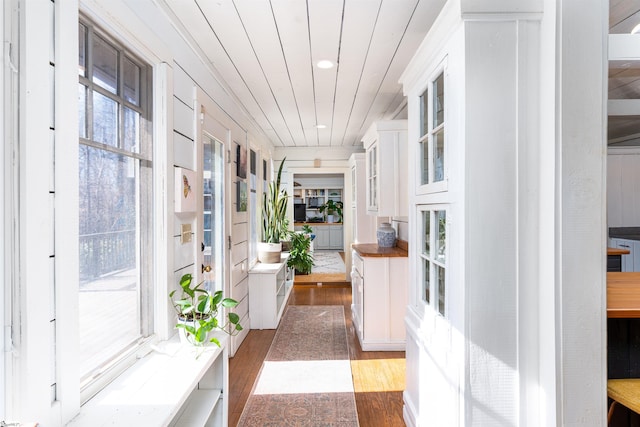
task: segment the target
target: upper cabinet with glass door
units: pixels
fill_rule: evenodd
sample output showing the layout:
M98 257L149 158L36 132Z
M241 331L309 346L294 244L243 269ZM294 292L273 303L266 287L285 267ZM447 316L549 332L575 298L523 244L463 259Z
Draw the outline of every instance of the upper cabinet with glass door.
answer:
M373 124L366 133L362 140L366 153L366 195L367 213L371 215L384 216L408 216L407 141L407 120L393 120L391 121L380 121Z
M420 148L420 165L419 184L421 188L429 192L446 190L447 174L445 159L446 152L445 147L445 74L442 70L430 83L420 98L420 136L419 140Z

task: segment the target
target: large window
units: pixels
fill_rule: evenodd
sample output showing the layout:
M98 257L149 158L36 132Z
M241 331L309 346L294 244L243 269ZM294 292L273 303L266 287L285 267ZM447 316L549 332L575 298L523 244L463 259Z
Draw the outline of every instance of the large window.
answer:
M83 386L89 384L102 371L133 349L153 330L152 319L151 279L153 268L152 237L152 181L152 150L150 134L150 75L149 67L89 22L84 21L79 24L79 82L78 91L80 148L79 153L79 292L80 364Z

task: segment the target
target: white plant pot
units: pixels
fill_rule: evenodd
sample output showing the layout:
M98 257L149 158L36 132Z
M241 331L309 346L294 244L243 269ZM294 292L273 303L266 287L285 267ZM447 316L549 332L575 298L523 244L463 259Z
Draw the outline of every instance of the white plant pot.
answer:
M178 328L178 331L181 344L196 345L194 339L193 335L189 334L186 330L182 328ZM187 321L178 316L177 323L185 324L191 326L195 326L195 321ZM205 338L205 342L207 341Z
M327 215L327 222L330 223L334 223L334 215Z
M258 251L258 260L262 263L281 263L282 243L271 243L259 242L257 247Z

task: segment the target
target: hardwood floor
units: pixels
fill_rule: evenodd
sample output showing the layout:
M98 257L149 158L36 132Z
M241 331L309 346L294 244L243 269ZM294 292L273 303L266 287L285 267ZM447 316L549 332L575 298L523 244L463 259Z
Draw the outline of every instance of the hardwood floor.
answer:
M402 392L405 387L405 352L362 352L351 319L351 289L349 283L318 286L312 285L295 285L288 302L291 305L344 305L345 317L357 408L360 425L364 427L405 427L402 416ZM236 426L264 359L268 351L276 330L251 330L233 358L229 361L229 426Z

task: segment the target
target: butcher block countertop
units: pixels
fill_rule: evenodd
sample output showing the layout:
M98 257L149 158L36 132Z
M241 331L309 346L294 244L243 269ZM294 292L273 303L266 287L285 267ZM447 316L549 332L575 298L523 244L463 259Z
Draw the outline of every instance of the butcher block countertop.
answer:
M361 257L408 257L408 249L407 242L398 239L396 246L391 248L385 247L380 247L375 243L371 243L353 244L352 249L356 251Z
M630 250L629 249L617 248L612 248L608 247L607 250L607 255L621 255L630 254Z
M640 318L640 272L607 272L607 317L612 318Z

